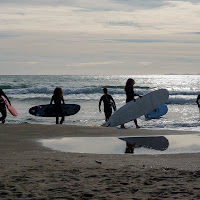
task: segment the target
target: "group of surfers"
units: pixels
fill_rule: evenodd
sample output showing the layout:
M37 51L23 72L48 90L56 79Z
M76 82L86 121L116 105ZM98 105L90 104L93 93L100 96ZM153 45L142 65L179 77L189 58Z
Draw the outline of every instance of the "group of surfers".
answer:
M51 105L54 101L55 106L56 120L56 124L61 124L63 123L65 119L64 114L62 110L62 106L61 105L65 103L64 101L63 92L62 88L58 87L56 87L53 93L50 103ZM102 95L99 101L99 112L101 112L101 103L103 100L104 105L105 121L107 122L109 119L112 113L112 106L115 110L116 106L115 102L113 98L110 94L108 94L107 88L103 88L104 95ZM142 95L136 94L134 91L134 87L135 83L134 79L130 78L126 81L125 89L126 97L126 103L127 103L133 100L135 101L135 98L136 96L142 98ZM7 99L10 104L11 104L10 100L9 99L3 91L4 90L0 89L0 112L2 116L0 117L0 121L1 121L3 125L7 116L6 107L5 103L2 97L3 96ZM197 97L196 102L199 108L200 108L200 93ZM140 128L140 127L137 122L137 119L134 119L134 121L136 128ZM123 125L122 123L121 128L125 128L124 123ZM59 121L59 117L61 117L60 123Z

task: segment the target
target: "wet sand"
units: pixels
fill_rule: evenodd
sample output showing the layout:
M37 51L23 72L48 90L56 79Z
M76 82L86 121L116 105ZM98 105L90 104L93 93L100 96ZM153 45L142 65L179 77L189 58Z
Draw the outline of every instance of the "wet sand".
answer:
M38 141L40 139L57 138L61 137L108 136L137 136L160 135L187 134L195 134L200 132L191 132L137 129L124 129L80 126L58 125L6 124L0 126L0 199L15 199L58 200L56 199L77 200L89 199L140 200L171 199L195 199L200 199L200 153L187 154L161 155L135 155L129 154L119 155L115 155L67 153L55 151L42 146Z

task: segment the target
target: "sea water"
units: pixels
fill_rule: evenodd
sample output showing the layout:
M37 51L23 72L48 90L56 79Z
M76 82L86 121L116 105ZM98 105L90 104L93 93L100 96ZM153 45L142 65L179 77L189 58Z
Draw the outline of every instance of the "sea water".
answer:
M55 118L51 118L37 117L29 114L29 108L36 105L49 104L55 87L60 87L63 89L65 102L71 104L78 104L81 106L81 110L75 115L71 116L65 118L65 124L89 126L98 126L104 124L104 112L100 113L98 108L99 100L103 93L102 88L106 87L108 89L108 93L112 95L118 108L125 105L125 96L124 87L127 79L132 77L135 81L135 92L139 94L144 95L154 90L164 88L168 90L170 95L168 100L166 103L168 107L168 113L159 119L147 120L142 116L138 119L138 123L142 128L151 129L166 129L177 130L200 131L200 114L196 102L197 95L200 94L200 75L136 75L92 76L81 76L63 75L59 76L49 75L27 75L0 75L0 86L9 98L11 102L16 108L18 110L19 116L14 118L9 112L5 123L21 123L44 124L55 124ZM131 128L135 128L134 122L128 122L125 127ZM103 103L102 105L102 112L103 110Z

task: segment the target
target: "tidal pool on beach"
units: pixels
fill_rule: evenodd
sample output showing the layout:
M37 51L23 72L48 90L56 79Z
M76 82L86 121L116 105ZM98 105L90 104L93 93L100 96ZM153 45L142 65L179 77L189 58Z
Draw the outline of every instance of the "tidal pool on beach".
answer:
M44 146L56 150L64 152L81 153L104 154L123 154L127 153L132 154L168 154L191 153L196 153L200 152L200 134L192 134L188 135L175 135L155 136L151 136L147 137L147 136L142 137L138 136L132 137L133 136L127 137L68 137L52 139L43 139L38 141Z

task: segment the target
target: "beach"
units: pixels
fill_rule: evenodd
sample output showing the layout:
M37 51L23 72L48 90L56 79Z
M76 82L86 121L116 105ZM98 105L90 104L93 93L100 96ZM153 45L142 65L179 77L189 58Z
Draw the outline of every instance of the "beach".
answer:
M200 172L199 168L200 164L200 153L153 155L139 155L125 154L119 155L115 154L97 154L69 153L56 151L42 146L39 140L44 139L68 137L105 137L162 135L185 134L190 134L195 132L190 132L166 130L128 129L124 130L116 128L95 127L89 126L63 125L10 124L0 125L0 199L35 199L39 200L58 199L76 200L81 199L132 199L136 200L165 199L200 199Z

